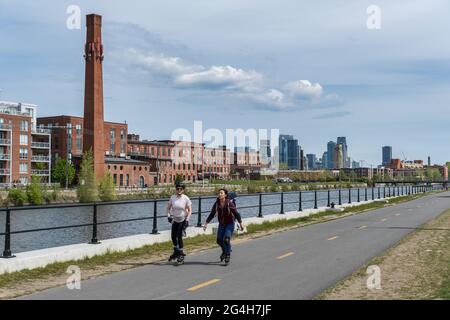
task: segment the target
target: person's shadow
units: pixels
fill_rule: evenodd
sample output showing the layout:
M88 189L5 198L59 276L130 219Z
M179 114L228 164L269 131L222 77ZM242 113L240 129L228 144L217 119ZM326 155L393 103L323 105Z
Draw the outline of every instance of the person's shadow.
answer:
M156 261L158 262L138 263L140 262L132 263L117 263L118 265L135 266L147 266L151 265L158 266L178 266L176 261L172 262L166 261ZM217 261L210 262L196 261L186 261L186 259L182 265L200 265L215 266L213 265L220 266L224 266L223 262Z

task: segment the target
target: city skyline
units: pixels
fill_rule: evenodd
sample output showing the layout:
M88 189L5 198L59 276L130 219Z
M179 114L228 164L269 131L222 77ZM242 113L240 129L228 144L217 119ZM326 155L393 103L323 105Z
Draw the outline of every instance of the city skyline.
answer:
M425 159L430 155L433 163L445 163L449 157L442 146L448 137L446 133L448 93L445 89L449 80L445 53L449 48L435 45L440 39L420 36L434 30L433 24L420 24L431 19L445 25L449 22L443 17L449 5L442 1L431 1L427 4L399 2L395 4L380 1L384 22L381 30L367 30L365 24L368 1L352 2L337 8L323 4L262 3L256 11L252 25L245 28L244 15L256 7L249 4L217 2L214 16L217 21L233 17L233 4L243 12L235 17L235 25L215 23L206 31L199 18L211 17L210 7L200 8L190 17L174 13L179 23L176 28L165 20L170 14L169 6L161 3L143 4L145 15L126 9L126 5L113 1L107 4L79 1L82 16L94 11L105 15L105 45L108 49L105 60L105 118L119 122L126 121L135 132L148 139L167 139L176 128L192 128L194 120L202 120L207 128L277 128L297 137L306 153L321 155L324 150L323 144L332 137L348 136L352 159L378 165L380 161L379 146L390 145L395 150L393 158ZM7 1L2 4L0 34L4 40L0 46L0 68L4 77L0 80L1 100L29 102L38 105L41 116L68 114L79 115L83 101L83 61L78 49L83 46L85 28L70 30L66 28L67 8L72 2L25 4ZM282 29L284 37L276 37L271 29L274 25ZM416 47L411 48L411 41L399 41L405 35L410 35L408 40L417 39ZM235 28L241 28L244 37L233 37ZM267 24L264 13L268 11L274 12ZM266 40L275 41L274 46L267 50ZM305 12L305 8L313 19L301 19ZM291 24L287 23L285 17L297 18ZM399 15L406 4L411 9ZM219 113L223 120L220 124L215 120ZM346 16L345 25L338 17ZM376 54L366 54L377 47ZM227 82L217 81L223 75ZM421 112L422 107L427 106L427 113ZM177 1L180 8L188 5ZM347 54L330 55L333 51Z

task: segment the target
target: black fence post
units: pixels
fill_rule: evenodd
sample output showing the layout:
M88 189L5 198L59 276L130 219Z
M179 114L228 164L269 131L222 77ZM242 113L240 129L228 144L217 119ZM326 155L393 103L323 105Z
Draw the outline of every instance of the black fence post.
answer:
M373 186L371 192L372 190L372 200L375 200L374 189L374 188Z
M350 205L352 201L351 196L351 188L349 188L348 197L348 202Z
M381 197L380 191L380 187L378 187L378 199L382 198Z
M342 202L341 189L339 189L339 200L338 198L339 202L339 205L342 205Z
M330 201L330 191L328 188L327 193L327 207L330 207L331 206Z
M98 204L94 203L93 208L93 225L92 238L90 244L99 244L97 232L97 205Z
M396 188L394 185L393 190L393 197L397 196L396 195Z
M154 202L153 219L153 225L152 234L159 234L157 227L157 201L155 198Z
M384 185L383 190L383 198L386 198L386 188Z
M8 207L6 208L5 227L5 238L4 249L3 254L1 258L14 258L15 256L11 254L10 243L11 236L10 231L10 208Z
M358 186L357 193L357 202L360 202L360 190Z
M367 186L365 189L365 201L368 201L367 192Z
M317 209L318 208L317 197L317 190L315 190L314 193L314 209Z
M297 211L302 211L302 191L299 191L299 210Z
M197 227L202 227L202 218L201 216L202 208L201 204L202 200L201 196L199 196L198 201L198 216Z
M262 195L263 194L259 193L259 209L258 216L259 218L263 218L262 209Z
M281 201L280 214L284 214L284 192L281 192Z

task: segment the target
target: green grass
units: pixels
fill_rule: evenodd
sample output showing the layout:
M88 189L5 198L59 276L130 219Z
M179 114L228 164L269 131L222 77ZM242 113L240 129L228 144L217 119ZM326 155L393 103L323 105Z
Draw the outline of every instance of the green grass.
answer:
M169 256L173 248L171 241L149 245L143 247L122 252L110 252L76 261L60 262L51 264L41 268L31 269L27 269L15 272L0 275L0 287L10 287L18 283L31 280L40 279L50 276L56 276L64 274L69 266L75 264L82 269L93 269L98 266L104 266L118 262L127 259L134 259L142 257L165 256ZM318 223L325 220L324 218L331 216L337 217L349 213L355 213L379 208L384 206L415 199L422 195L415 195L390 199L389 204L382 202L376 202L359 206L346 208L343 212L328 210L310 216L287 220L281 220L270 222L267 221L261 224L249 224L247 227L247 232L244 236L266 231L272 231L289 227L299 226L310 223ZM185 245L189 250L200 249L205 249L216 246L216 235L199 235L184 240ZM447 282L447 293L450 283L450 277ZM244 235L235 236L239 238Z

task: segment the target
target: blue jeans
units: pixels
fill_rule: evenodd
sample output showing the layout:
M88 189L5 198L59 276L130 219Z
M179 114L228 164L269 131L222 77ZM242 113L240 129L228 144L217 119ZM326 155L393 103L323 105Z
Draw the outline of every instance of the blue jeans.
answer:
M232 223L227 225L219 224L217 235L217 242L222 249L225 254L230 254L231 252L231 238L235 227L234 223Z

